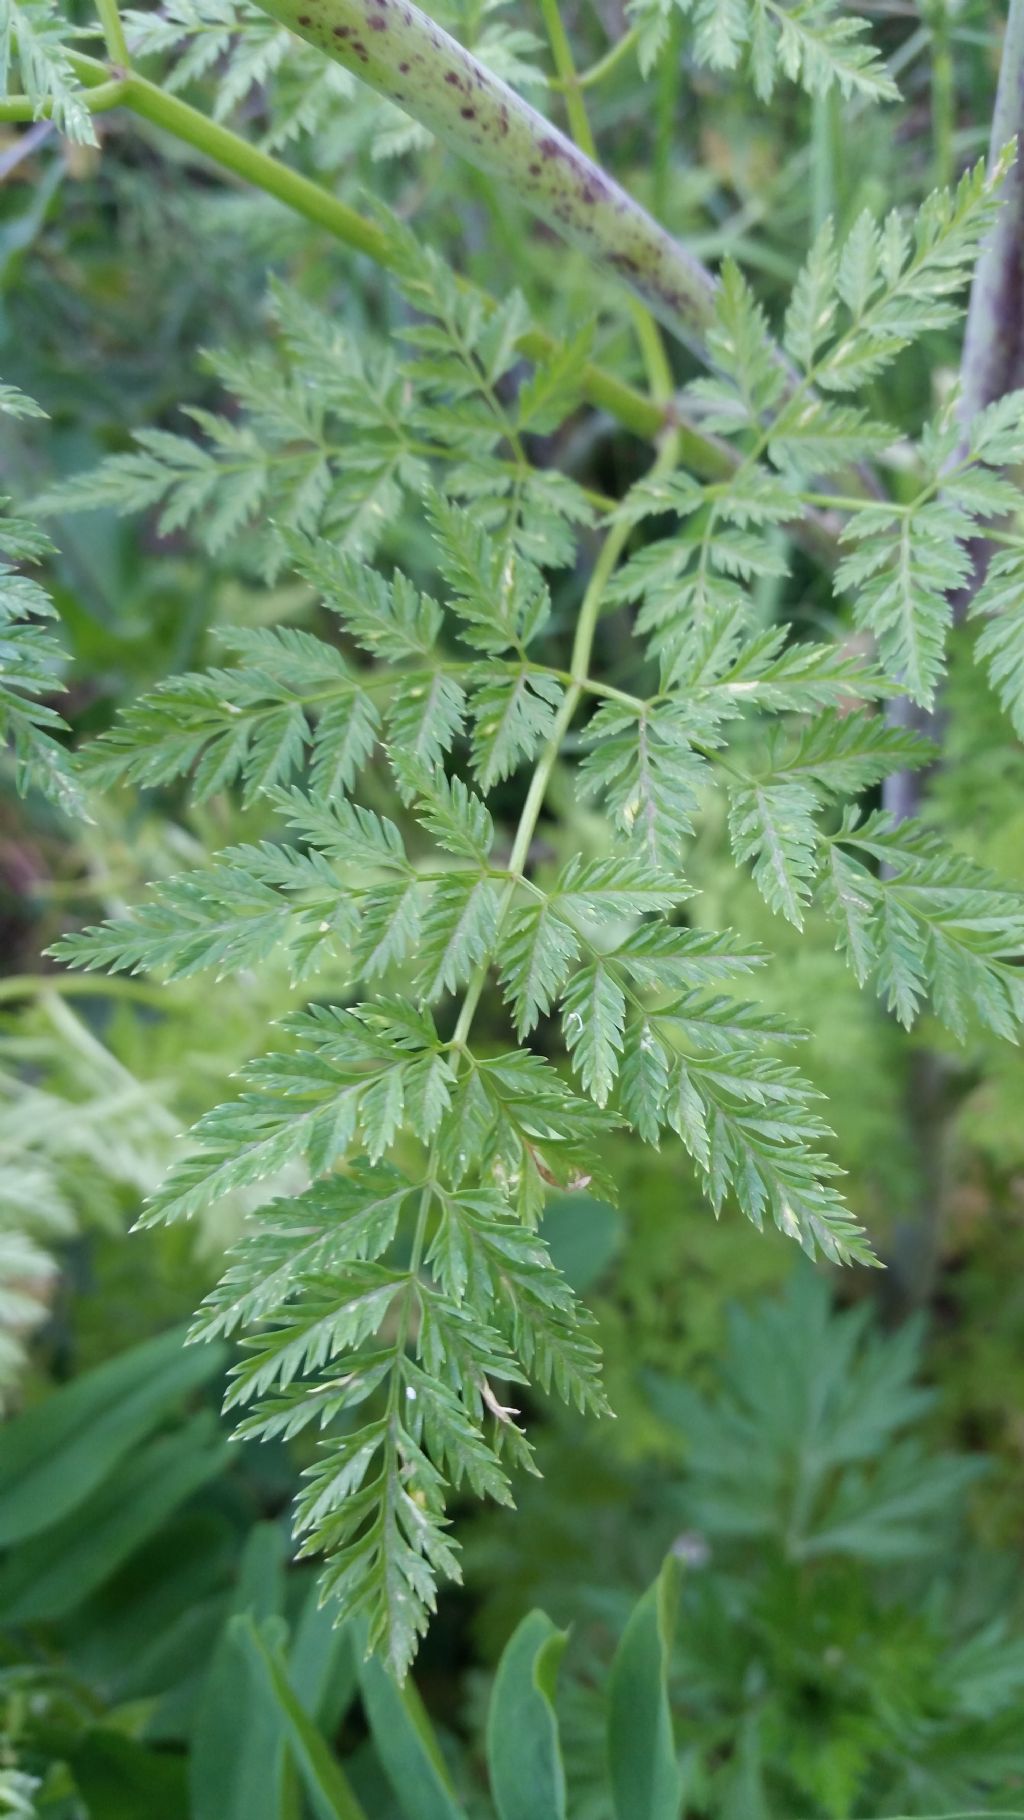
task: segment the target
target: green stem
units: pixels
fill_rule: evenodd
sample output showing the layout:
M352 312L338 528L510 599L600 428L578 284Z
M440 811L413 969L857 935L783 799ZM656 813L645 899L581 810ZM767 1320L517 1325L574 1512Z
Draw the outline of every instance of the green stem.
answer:
M96 9L102 28L108 54L112 62L127 71L130 65L130 58L123 26L118 7L117 0L96 0Z
M585 103L576 78L575 64L570 43L563 24L557 0L539 0L553 58L562 86L571 132L576 144L589 159L596 162L597 150ZM645 365L651 397L657 402L667 403L674 389L671 369L657 325L644 305L631 295L629 301L630 312Z
M669 23L664 55L660 58L655 80L654 146L651 173L651 196L653 212L660 218L667 210L672 168L672 157L677 89L682 60L682 44L683 22L681 14L674 9Z
M836 126L838 115L834 90L815 94L812 105L812 142L813 148L811 198L813 231L817 233L828 217L837 215L835 192L835 162Z
M23 95L15 95L0 99L0 122L10 123L30 122L40 119L52 118L52 104L48 102L38 103ZM122 103L125 97L126 84L121 78L104 82L84 95L83 102L89 112L95 114L107 111Z
M400 1406L401 1375L397 1367L404 1354L408 1340L413 1298L418 1281L427 1239L429 1215L433 1197L433 1179L436 1167L436 1150L432 1149L428 1161L428 1178L421 1193L412 1240L408 1269L408 1278L393 1347L395 1367L392 1373L388 1396L388 1418L391 1425L393 1444L397 1445L397 1428Z
M324 228L354 250L366 254L380 264L389 263L385 232L315 183L248 143L241 137L132 71L124 79L123 102L132 112L188 144L223 169L271 195L314 224ZM71 52L70 60L84 84L93 88L109 80L110 70L100 61Z
M607 532L582 600L570 660L570 680L552 730L539 756L522 809L508 863L509 878L495 920L496 935L490 958L483 960L469 983L452 1038L453 1050L464 1049L493 958L498 949L502 928L519 880L526 867L530 849L553 772L559 758L565 736L589 683L588 674L605 588L619 560L632 527L620 521ZM679 461L679 439L672 433L666 439L651 470L654 476L670 471Z
M597 164L408 0L259 0L260 7L403 109L474 166L502 180L529 209L613 277L625 282L671 332L702 354L714 307L715 279Z
M574 637L570 665L572 680L567 688L554 725L537 762L518 823L508 866L509 877L495 917L495 937L490 956L480 963L467 986L451 1040L454 1067L458 1069L460 1057L465 1054L474 1019L500 940L502 927L528 860L530 846L542 811L551 776L560 755L565 735L588 684L588 671L605 588L627 541L631 526L619 522L606 534L582 601ZM431 1199L431 1182L436 1174L437 1154L433 1147L428 1160L428 1179L417 1215L410 1262L410 1290L419 1272L426 1241ZM657 475L676 465L679 457L678 437L669 435L651 471ZM404 1351L407 1336L407 1297L395 1353ZM389 1409L396 1410L393 1389Z
M597 152L579 82L570 43L561 18L558 0L538 0L559 80L558 86L564 97L571 133L577 144L589 158L596 160Z
M567 688L552 730L538 759L522 809L508 864L509 877L495 917L495 937L490 956L479 964L467 987L451 1039L454 1067L458 1068L460 1056L465 1054L474 1018L500 941L502 928L529 856L529 851L554 769L560 755L565 735L588 685L588 671L605 588L629 536L630 526L619 522L606 534L582 601L574 637L570 663L571 682ZM430 1206L430 1189L426 1188L416 1220L410 1273L415 1278L424 1250ZM679 438L670 433L658 455L652 473L659 474L678 464ZM432 1150L427 1168L430 1179L436 1172L436 1150ZM404 1349L406 1333L403 1326L400 1345Z
M577 77L577 86L582 90L587 90L605 79L631 52L639 39L639 28L634 26L627 32L599 59ZM560 87L561 83L551 83L551 87Z
M954 161L953 146L955 119L955 82L951 40L951 26L949 0L932 0L930 19L932 43L931 76L931 105L933 152L933 183L936 188L945 188L952 182Z
M632 529L626 522L614 524L605 537L582 601L575 632L570 662L571 683L567 689L550 735L538 760L524 804L508 863L509 872L516 876L524 869L554 767L560 755L565 735L588 685L588 673L605 587L619 560ZM670 435L652 470L653 475L663 474L678 463L678 443Z

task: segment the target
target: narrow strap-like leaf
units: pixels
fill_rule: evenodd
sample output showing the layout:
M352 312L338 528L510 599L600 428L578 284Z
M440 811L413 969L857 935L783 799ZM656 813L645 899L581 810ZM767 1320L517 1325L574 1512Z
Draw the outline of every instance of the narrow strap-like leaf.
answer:
M634 1609L615 1653L609 1686L608 1749L615 1820L679 1820L683 1790L673 1736L667 1686L667 1673L673 1615L678 1593L679 1562L669 1556L657 1578Z
M234 1619L234 1626L240 1639L263 1669L273 1696L287 1723L289 1739L300 1767L303 1779L319 1820L367 1820L366 1814L326 1741L297 1698L283 1667L249 1616Z
M360 1681L365 1708L376 1752L405 1820L465 1820L465 1813L453 1795L439 1749L424 1712L411 1688L399 1686L377 1658L369 1658L360 1665Z

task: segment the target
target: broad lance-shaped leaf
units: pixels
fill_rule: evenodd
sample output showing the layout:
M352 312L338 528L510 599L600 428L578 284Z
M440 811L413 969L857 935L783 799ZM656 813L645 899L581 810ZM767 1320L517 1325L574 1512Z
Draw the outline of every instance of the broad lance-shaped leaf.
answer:
M6 1618L12 1625L34 1625L66 1618L109 1583L117 1571L163 1531L171 1514L213 1479L227 1471L229 1447L212 1409L206 1408L189 1417L182 1426L135 1446L114 1472L70 1515L5 1555L0 1571L0 1593Z
M615 1820L679 1820L684 1790L673 1735L668 1693L668 1675L672 1635L679 1595L679 1561L669 1555L657 1579L635 1607L614 1655L608 1693L608 1754Z
M504 181L524 204L616 278L623 279L673 332L698 345L709 317L715 285L706 270L663 231L649 215L571 141L408 0L261 0L262 8L400 106L477 167Z
M260 1521L249 1530L241 1554L225 1620L204 1664L187 1762L190 1820L279 1820L282 1782L286 1774L283 1726L260 1673L243 1647L238 1633L239 1613L247 1613L247 1621L285 1629L281 1615L285 1593L286 1537L278 1524Z
M533 1611L522 1620L502 1653L494 1683L487 1719L487 1754L491 1790L500 1820L566 1820L566 1786L554 1700L558 1668L569 1634L558 1630L542 1611Z
M220 1345L197 1352L185 1348L185 1330L175 1329L118 1354L53 1392L42 1406L28 1410L6 1423L0 1465L0 1544L5 1550L71 1516L107 1477L116 1476L123 1458L137 1450L145 1437L223 1368L226 1353Z

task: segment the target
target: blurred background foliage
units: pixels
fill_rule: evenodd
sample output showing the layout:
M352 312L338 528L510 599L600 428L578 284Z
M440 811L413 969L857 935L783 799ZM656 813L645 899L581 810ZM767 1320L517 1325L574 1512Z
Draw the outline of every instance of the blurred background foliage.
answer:
M454 1811L488 1814L484 1720L496 1658L532 1605L573 1629L557 1698L574 1820L612 1815L602 1740L613 1646L668 1550L683 1562L683 1588L668 1676L686 1814L720 1820L789 1820L1024 1807L1024 1075L1017 1052L977 1035L958 1051L927 1021L909 1041L851 981L822 928L793 941L728 865L721 828L706 820L699 834L697 917L753 935L783 958L786 1007L811 1030L806 1067L831 1100L853 1205L892 1268L836 1280L795 1265L785 1240L710 1216L680 1152L618 1143L619 1212L578 1197L553 1203L546 1225L557 1256L597 1313L616 1421L586 1428L536 1412L544 1479L522 1485L518 1515L466 1520L467 1587L447 1596L417 1674ZM208 1287L244 1209L238 1200L198 1227L125 1234L186 1124L214 1101L297 995L282 973L171 987L53 977L41 955L61 931L134 901L144 882L265 829L265 811L222 793L196 808L175 788L107 796L89 823L17 793L9 770L0 779L0 1384L11 1413L0 1472L0 1812L105 1820L285 1820L346 1810L316 1751L329 1740L361 1809L376 1820L436 1814L359 1679L355 1643L316 1614L312 1571L289 1565L285 1517L302 1450L226 1448L216 1412L225 1356L181 1350L179 1326ZM143 123L116 112L98 117L99 148L70 145L47 126L0 126L0 373L42 404L50 422L0 418L0 467L19 502L129 446L141 427L189 434L183 408L220 412L242 432L290 360L275 284L382 342L401 305L383 273ZM784 85L764 104L741 76L699 67L682 11L646 77L631 50L603 61L630 28L619 0L563 5L603 158L669 228L711 263L730 251L777 307L822 219L916 201L986 149L1004 10L987 0L880 0L861 9L902 93L885 108ZM354 203L380 195L461 270L502 296L516 283L547 328L568 333L599 304L597 354L625 378L642 373L618 298L489 183L305 49L281 63L278 31L264 20L239 40L223 0L178 1L128 21L139 63ZM102 510L49 521L58 551L46 568L68 652L62 708L77 737L100 730L148 684L218 658L218 627L316 621L309 591L268 569L265 539L203 517L162 531L155 508L124 520ZM1024 881L1024 754L971 661L965 630L955 643L942 746L924 810L965 850ZM443 20L545 109L560 112L539 11L454 0ZM640 445L598 413L580 413L537 457L599 492L616 492L640 470ZM956 377L958 344L935 336L887 379L883 413L910 434ZM376 532L383 555L415 572L422 548L415 504L389 495ZM796 625L842 635L827 584L808 563L784 607ZM287 509L274 472L256 503L256 526ZM572 852L583 813L565 792L557 841ZM766 583L758 606L767 624L783 605ZM358 449L337 449L338 486Z

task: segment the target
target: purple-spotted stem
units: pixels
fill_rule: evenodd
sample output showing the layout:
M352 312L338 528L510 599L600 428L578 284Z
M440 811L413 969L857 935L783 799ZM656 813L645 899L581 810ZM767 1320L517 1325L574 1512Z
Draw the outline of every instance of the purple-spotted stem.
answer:
M713 307L716 282L704 266L681 246L595 162L409 0L257 0L265 12L334 59L424 125L445 144L511 188L524 205L607 272L624 281L669 331L702 353Z

